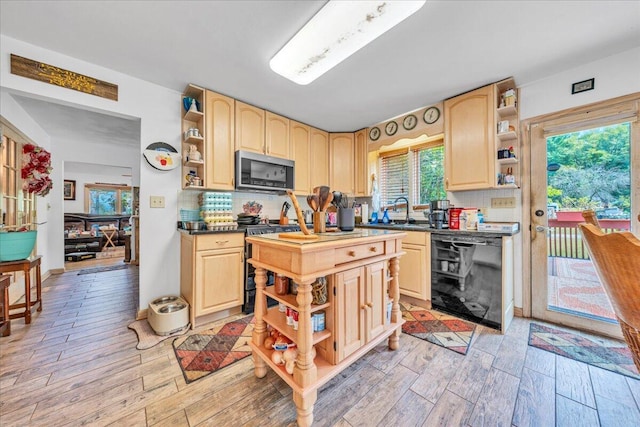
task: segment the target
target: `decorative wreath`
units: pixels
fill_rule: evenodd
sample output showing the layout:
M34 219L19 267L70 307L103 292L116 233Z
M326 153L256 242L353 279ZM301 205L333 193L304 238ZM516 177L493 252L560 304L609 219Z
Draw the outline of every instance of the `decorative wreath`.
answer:
M47 151L40 147L32 144L25 144L23 147L23 165L21 171L21 176L23 180L23 190L24 190L39 196L46 196L53 186L51 178L49 176L52 170L51 163L51 154Z

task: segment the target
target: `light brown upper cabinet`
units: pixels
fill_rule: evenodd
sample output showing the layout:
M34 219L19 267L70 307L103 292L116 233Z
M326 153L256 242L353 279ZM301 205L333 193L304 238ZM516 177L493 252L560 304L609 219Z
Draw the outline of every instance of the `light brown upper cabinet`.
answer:
M355 194L354 166L355 146L355 142L354 133L331 133L329 138L330 144L330 186L332 190L340 191L351 195Z
M290 121L288 118L266 111L265 148L265 154L272 156L289 159L290 133Z
M445 147L445 187L447 191L482 189L493 188L496 180L495 139L495 107L494 86L489 85L444 101Z
M313 166L309 168L310 178L310 184L309 188L311 189L317 186L326 185L330 185L329 170L329 134L326 132L315 128L311 128L310 135L310 164Z
M265 153L265 110L253 106L236 100L235 103L235 129L236 135L235 146L235 150L240 150L258 153Z
M311 170L310 165L311 151L310 149L311 127L295 121L290 121L290 159L295 162L295 178L294 193L304 195L310 193L311 185Z
M234 190L234 152L235 130L235 99L207 90L205 94L205 142L206 146L205 155L205 186L210 189L221 190Z
M367 158L368 154L367 149L368 138L366 129L362 129L362 130L355 132L354 139L355 137L354 168L355 196L368 196L368 167Z

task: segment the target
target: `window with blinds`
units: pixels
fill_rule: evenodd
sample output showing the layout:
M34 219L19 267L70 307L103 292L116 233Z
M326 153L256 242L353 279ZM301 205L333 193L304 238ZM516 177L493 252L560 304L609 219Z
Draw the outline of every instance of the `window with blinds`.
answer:
M446 199L446 193L444 185L444 146L442 140L414 146L407 149L380 154L380 177L379 182L382 208L391 207L397 198L403 196L410 200L413 209L427 208L431 200L437 200Z
M408 198L409 194L409 156L407 151L400 153L391 153L381 156L381 169L379 187L380 185L381 205L383 209L392 205L397 198L403 196Z

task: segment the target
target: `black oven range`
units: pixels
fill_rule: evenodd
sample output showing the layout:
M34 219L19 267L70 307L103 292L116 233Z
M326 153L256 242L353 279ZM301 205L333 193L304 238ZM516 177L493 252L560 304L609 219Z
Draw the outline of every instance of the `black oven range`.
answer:
M255 279L255 268L246 261L252 257L251 244L245 242L245 263L244 299L243 312L249 314L254 312L256 290ZM253 236L265 234L300 231L299 225L279 225L262 224L258 225L250 225L245 227L245 236ZM267 286L274 284L274 273L267 270ZM268 306L278 305L278 302L268 297L267 302Z

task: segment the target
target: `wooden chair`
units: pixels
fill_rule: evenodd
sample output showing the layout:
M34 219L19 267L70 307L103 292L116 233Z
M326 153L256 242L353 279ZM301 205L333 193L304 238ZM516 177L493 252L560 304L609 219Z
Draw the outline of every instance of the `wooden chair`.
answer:
M586 223L591 224L599 228L600 229L601 228L595 212L594 210L584 210L583 212L582 210L582 215L585 220Z
M610 300L621 327L625 340L631 351L636 367L640 372L640 241L631 232L615 232L606 234L593 224L579 224L586 245L600 280Z

